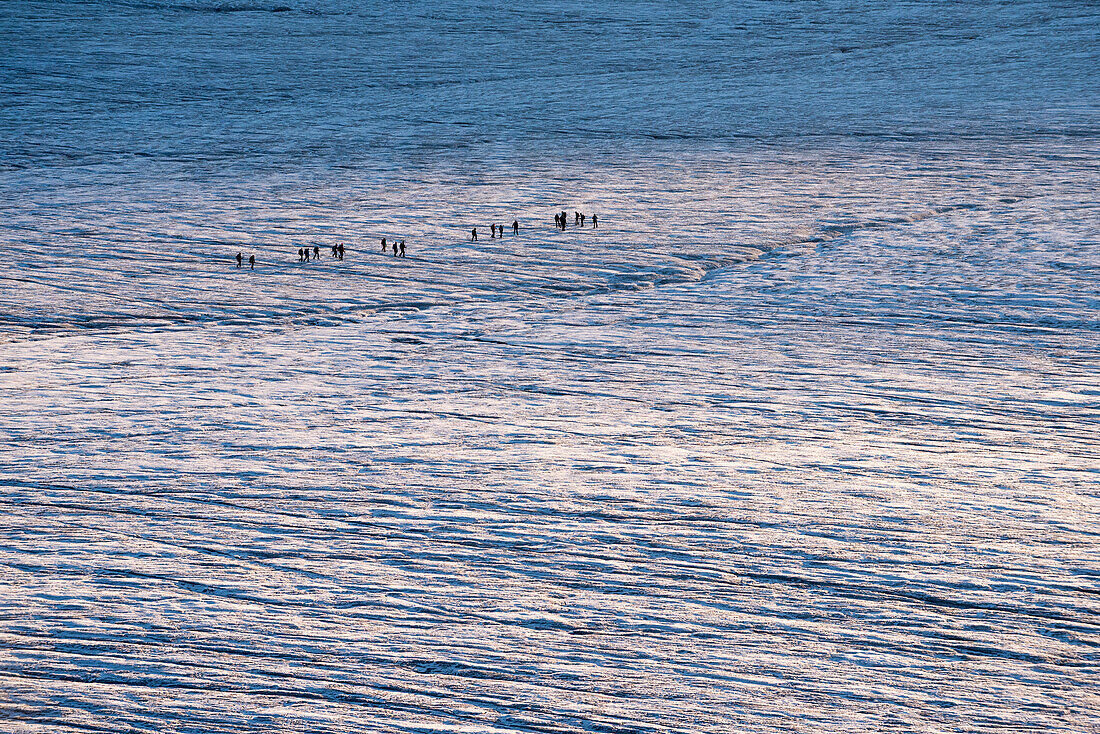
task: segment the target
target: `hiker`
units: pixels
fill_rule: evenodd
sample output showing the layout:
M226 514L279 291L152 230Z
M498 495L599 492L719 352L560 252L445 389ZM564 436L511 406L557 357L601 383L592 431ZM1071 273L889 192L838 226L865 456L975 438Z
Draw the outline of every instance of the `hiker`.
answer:
M476 242L478 238L477 235L477 231L476 227L472 229L471 236L471 241L475 241Z
M592 224L593 228L597 228L598 224L597 214L596 216L595 212L592 216Z
M255 256L250 254L249 258L250 270L254 270L255 260Z
M338 257L338 253L337 244L336 246L335 244L331 246L331 256L332 258L336 258Z
M319 247L315 246L314 245L313 252L314 256L314 260L319 260L319 251L320 253Z
M237 264L236 267L241 269L242 265L243 256L241 252L238 252L236 256L236 262Z
M513 232L514 230L514 235L518 235L518 228L519 230L518 220L514 220L512 224Z
M554 217L555 225L556 229L561 227L560 220L560 214L555 214Z
M303 251L303 249L299 248L298 253L300 262L304 260Z
M575 211L575 217L574 224L576 225L580 223L580 216L581 216L579 212Z
M405 242L403 239L400 243L400 255L402 258L406 257L406 249Z
M338 254L338 258L342 261L344 258L345 249L343 244L339 244L337 248Z
M580 225L583 229L583 227L585 223L586 216L582 212L580 215Z
M561 224L561 228L565 231L567 224L567 212L563 210L561 213L561 219L560 217Z
M383 237L381 240L381 250L384 255L387 251L387 242L386 238Z

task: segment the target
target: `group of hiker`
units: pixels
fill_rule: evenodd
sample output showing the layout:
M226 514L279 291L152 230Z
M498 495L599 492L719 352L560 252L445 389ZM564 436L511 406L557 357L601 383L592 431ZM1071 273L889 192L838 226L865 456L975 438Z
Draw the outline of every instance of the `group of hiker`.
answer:
M406 255L405 241L401 240L400 242L394 241L392 244L392 255L396 257L405 257ZM387 254L387 239L383 237L381 240L381 250L383 254Z
M298 249L299 262L303 262L310 261L311 257L311 249L308 247ZM343 245L335 245L331 247L332 257L343 260ZM316 260L320 259L320 248L315 245L312 249L312 259Z
M564 210L555 215L555 226L560 229L565 230L568 223L568 213ZM574 224L583 227L587 218L585 214L576 210L574 213ZM598 217L594 212L591 216L592 228L598 228Z
M568 213L564 210L554 215L555 228L565 230L568 224ZM491 238L503 238L504 227L501 225L492 224L490 228L491 232ZM577 210L574 214L574 224L583 227L589 216ZM592 228L598 228L598 217L594 212L591 217ZM478 241L478 232L476 227L471 230L471 241ZM513 234L518 234L519 228L518 220L514 220L511 226L513 230Z
M502 225L492 224L491 227L491 238L503 238L503 232L504 228ZM514 220L511 226L514 234L518 234L519 227L518 220ZM478 239L477 229L474 227L471 232L471 241L477 241Z

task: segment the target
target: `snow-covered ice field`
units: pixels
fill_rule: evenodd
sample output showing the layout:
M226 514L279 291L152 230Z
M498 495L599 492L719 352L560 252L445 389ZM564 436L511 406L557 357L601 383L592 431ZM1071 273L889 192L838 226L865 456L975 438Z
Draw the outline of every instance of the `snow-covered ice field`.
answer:
M0 670L0 731L201 732L1097 732L1100 727L1100 14L1093 3L531 3L391 3L29 3L0 5ZM381 236L408 243L406 260L379 253ZM489 224L516 220L521 233L489 240ZM598 212L600 228L572 226L573 211ZM258 257L255 271L233 267L237 250ZM297 262L302 245L321 247L321 261ZM556 231L552 214L565 209L571 226Z

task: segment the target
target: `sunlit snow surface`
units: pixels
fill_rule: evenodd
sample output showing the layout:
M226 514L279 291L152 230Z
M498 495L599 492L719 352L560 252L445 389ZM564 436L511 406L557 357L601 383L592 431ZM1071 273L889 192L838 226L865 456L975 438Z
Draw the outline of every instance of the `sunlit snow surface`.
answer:
M1091 3L863 5L637 3L401 4L368 11L334 3L5 3L0 18L0 390L0 731L537 732L1097 731L1100 727L1100 227L1097 111L1099 14ZM407 240L408 259L380 254L380 237ZM517 219L521 233L489 240L489 225ZM576 210L599 213L600 229L572 227ZM237 250L258 257L256 271L233 267ZM302 245L321 247L321 262L297 262ZM552 213L566 209L571 225L555 231Z

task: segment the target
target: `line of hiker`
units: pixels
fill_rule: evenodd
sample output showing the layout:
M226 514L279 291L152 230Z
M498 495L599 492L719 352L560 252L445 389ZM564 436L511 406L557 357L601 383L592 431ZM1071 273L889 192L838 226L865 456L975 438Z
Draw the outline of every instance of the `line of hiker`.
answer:
M390 245L392 248L392 255L396 257L406 257L406 252L405 241L401 240L400 242L395 241ZM386 255L387 252L387 239L383 237L381 240L381 252Z
M381 240L381 252L402 258L406 257L406 245L404 240L390 242L384 236ZM320 259L320 250L318 246L298 248L299 262L307 262ZM555 227L565 230L568 224L568 214L564 210L555 215ZM345 248L343 244L335 244L331 246L331 257L343 261L345 256ZM496 223L490 225L491 239L503 239L505 227ZM574 224L583 227L589 217L583 213L576 210L574 214ZM518 219L512 222L511 227L514 235L518 235L519 231ZM237 267L241 268L243 264L243 253L238 252L236 256ZM478 242L478 232L476 227L471 230L471 241ZM590 216L593 228L598 228L598 219L596 213ZM250 255L248 259L250 270L255 268L255 255Z
M499 238L503 239L504 225L491 224L491 239ZM514 235L518 235L519 227L518 220L514 220L511 225ZM476 227L471 230L471 241L478 241L478 235Z
M312 248L307 247L298 249L299 262L307 262L311 260L320 260L320 249L317 245ZM330 247L331 257L336 259L343 260L344 258L345 249L343 244L337 244Z
M389 242L386 238L381 238L381 249L384 254L392 253L394 257L406 258L407 250L405 240ZM319 260L321 256L321 250L319 246L298 248L297 253L299 262L306 262ZM342 261L345 259L345 244L335 244L330 247L331 258ZM244 258L243 253L238 252L235 257L237 269L243 267ZM254 255L250 255L247 259L251 270L255 268L256 259Z
M568 224L568 213L564 210L559 213L555 214L555 227L565 231ZM575 210L574 215L574 225L584 227L587 217L584 213ZM592 228L598 228L598 216L594 212L591 216Z

